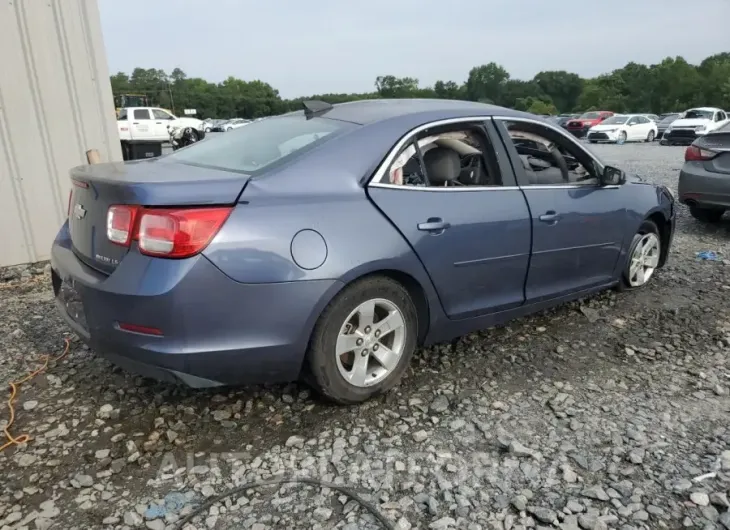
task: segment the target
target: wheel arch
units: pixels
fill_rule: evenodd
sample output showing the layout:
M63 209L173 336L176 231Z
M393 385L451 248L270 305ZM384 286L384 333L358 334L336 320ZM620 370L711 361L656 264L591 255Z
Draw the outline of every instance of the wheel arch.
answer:
M661 246L661 253L659 267L662 267L666 262L668 257L670 240L671 238L671 224L670 220L666 218L665 214L660 210L656 210L645 217L644 221L651 221L656 225L659 231Z

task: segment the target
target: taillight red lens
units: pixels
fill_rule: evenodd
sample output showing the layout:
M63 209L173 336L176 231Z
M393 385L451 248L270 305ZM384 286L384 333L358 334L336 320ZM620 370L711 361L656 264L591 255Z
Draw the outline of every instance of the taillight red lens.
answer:
M712 159L718 153L708 150L702 149L695 145L690 145L685 152L685 161L703 161Z
M230 214L232 207L215 207L211 208L171 209L143 209L140 215L139 228L136 238L139 243L140 252L149 255L173 258L180 258L189 257L199 253L208 245Z
M113 243L124 246L130 246L134 233L134 225L139 207L132 205L114 205L109 208L107 215L107 238Z
M109 208L107 216L107 237L111 242L128 247L133 240L138 240L140 253L148 255L172 258L181 258L190 257L202 251L214 237L230 214L232 207L189 208L171 209L145 208L135 205L114 205Z

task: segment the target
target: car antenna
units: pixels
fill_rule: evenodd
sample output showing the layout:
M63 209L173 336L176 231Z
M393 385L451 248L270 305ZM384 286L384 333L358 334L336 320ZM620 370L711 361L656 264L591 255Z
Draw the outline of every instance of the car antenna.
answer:
M306 119L310 119L314 117L319 116L327 112L333 108L332 104L323 101L315 100L307 100L303 102L304 111Z

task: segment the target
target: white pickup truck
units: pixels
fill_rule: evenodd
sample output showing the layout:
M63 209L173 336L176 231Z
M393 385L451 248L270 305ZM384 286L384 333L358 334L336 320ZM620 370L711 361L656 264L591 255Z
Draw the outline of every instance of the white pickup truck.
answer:
M700 107L687 110L681 117L670 124L665 131L662 137L661 144L666 145L682 144L687 145L691 143L696 139L723 126L730 121L730 118L724 110L712 107Z
M138 141L151 142L166 142L170 140L168 127L190 127L197 131L200 138L204 137L204 123L199 119L187 117L177 117L163 109L152 107L129 107L120 109L117 123L120 140L124 142L134 142Z

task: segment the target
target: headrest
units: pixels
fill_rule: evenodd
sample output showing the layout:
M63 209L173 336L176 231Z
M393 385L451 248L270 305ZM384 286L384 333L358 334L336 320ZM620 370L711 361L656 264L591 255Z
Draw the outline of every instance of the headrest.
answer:
M429 150L423 155L425 166L430 184L438 186L450 181L458 179L461 169L459 153L451 149L443 147L436 147Z

